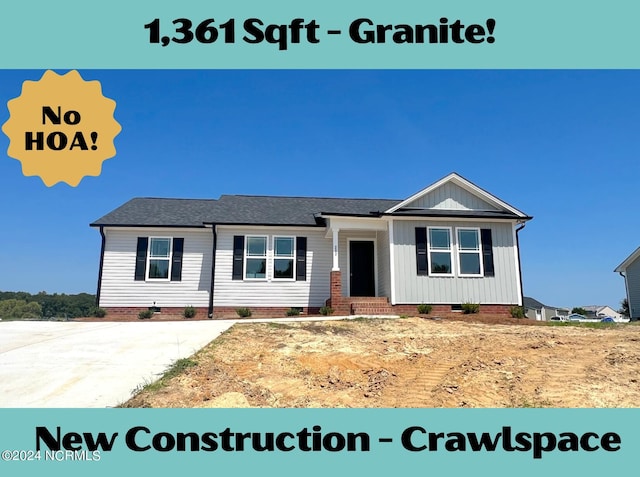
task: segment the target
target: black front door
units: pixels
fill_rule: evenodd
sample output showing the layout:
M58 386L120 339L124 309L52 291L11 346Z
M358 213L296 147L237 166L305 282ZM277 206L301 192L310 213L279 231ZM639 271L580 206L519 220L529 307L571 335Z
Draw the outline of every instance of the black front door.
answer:
M375 296L374 245L374 241L350 241L350 296L364 296L371 297Z

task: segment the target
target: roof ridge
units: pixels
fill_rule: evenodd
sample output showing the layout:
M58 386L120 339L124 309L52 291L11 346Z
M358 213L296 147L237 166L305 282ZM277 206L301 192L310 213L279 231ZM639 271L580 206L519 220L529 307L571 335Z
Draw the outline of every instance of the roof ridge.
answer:
M129 200L147 199L154 200L168 200L183 201L181 200L188 201L214 201L214 202L218 201L218 199L206 198L184 198L164 197L135 197Z
M328 197L306 196L292 196L270 195L237 194L222 194L219 198L226 197L240 197L263 198L277 198L300 199L311 199L334 200L375 200L396 201L400 201L404 199L380 198L366 198L360 197L356 198L346 197Z

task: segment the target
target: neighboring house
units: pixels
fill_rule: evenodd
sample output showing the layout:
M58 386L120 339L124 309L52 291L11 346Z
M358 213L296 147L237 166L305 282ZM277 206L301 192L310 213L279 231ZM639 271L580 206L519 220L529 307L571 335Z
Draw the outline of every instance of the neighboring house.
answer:
M541 321L547 321L554 316L568 316L570 312L568 309L564 308L548 306L530 297L524 297L523 302L523 306L525 309L525 316L531 319Z
M434 312L457 310L464 302L479 303L481 311L508 314L510 306L522 304L518 232L530 217L460 176L452 173L405 200L223 195L217 200L134 198L90 225L101 232L102 244L97 294L98 304L112 314L136 312L154 306L163 313L178 314L188 305L211 317L234 316L238 307L248 307L256 314L280 316L292 306L310 314L327 304L338 314L416 313L416 304L431 303Z
M587 311L587 318L598 318L611 317L618 321L622 320L623 316L615 310L608 306L604 305L591 305L589 306L580 307Z
M628 300L630 317L633 320L640 319L640 246L635 251L620 264L614 271L618 273L625 278L626 295Z

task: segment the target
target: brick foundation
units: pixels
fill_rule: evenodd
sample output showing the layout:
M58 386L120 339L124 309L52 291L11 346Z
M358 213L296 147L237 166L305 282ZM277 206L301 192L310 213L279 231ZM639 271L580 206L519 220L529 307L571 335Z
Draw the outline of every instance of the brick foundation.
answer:
M404 304L390 305L385 297L343 297L339 295L335 295L327 300L327 305L332 307L336 316L351 315L387 315L391 314L413 316L417 315L417 304ZM138 313L149 308L147 307L106 307L107 315L103 320L108 321L130 321L139 320ZM277 318L286 317L286 312L292 307L248 307L252 314L250 318ZM184 307L162 307L160 313L156 313L148 321L183 320L189 320L183 317ZM515 305L481 305L479 313L487 315L496 315L510 317L510 308ZM214 307L214 319L240 319L236 311L237 307ZM455 312L451 310L451 305L432 305L431 315L448 316L461 316L463 312ZM196 316L190 320L203 320L208 319L208 309L204 307L196 307ZM297 307L302 309L300 316L319 315L320 307ZM336 280L340 280L339 272L332 272L332 280L337 273ZM342 289L339 284L337 289Z
M300 317L311 315L319 315L320 307L252 307L241 307L244 308L248 308L251 312L251 316L246 318L282 318L287 317L286 314L290 308L296 308L301 309ZM239 307L214 307L214 319L243 319L238 316L236 311ZM294 316L290 318L296 318Z
M489 315L511 316L510 309L513 305L480 304L480 308L479 313ZM455 316L463 315L463 312L459 311L452 311L452 305L433 304L432 307L431 315L442 315L446 316L457 315ZM392 306L394 314L411 316L417 314L417 305L413 304L398 304Z
M139 320L138 315L140 311L148 310L148 307L106 307L107 316L103 318L106 321L126 321ZM252 313L251 318L276 318L285 317L287 312L291 307L248 307ZM162 307L160 313L155 313L149 321L182 320L189 320L183 317L184 307ZM214 319L239 319L236 309L241 307L214 307ZM208 308L204 307L196 307L196 316L190 320L200 320L209 319L208 314ZM302 310L300 316L307 316L311 314L319 315L320 307L295 307Z
M107 321L129 321L135 319L139 319L138 314L142 311L148 310L148 307L104 307L104 308L108 314L103 319ZM186 320L188 319L183 317L184 307L161 307L161 311L159 313L155 313L150 320L158 321L169 320L175 320L179 319ZM208 307L196 307L196 316L190 320L199 320L208 319Z

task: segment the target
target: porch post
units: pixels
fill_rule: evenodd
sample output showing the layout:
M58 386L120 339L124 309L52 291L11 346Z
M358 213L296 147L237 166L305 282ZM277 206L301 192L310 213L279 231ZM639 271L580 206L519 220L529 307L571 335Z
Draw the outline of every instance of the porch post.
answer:
M330 306L335 310L333 311L339 314L346 314L348 313L343 302L341 285L342 281L341 276L341 272L339 266L338 239L339 229L332 229L333 240L332 241L332 247L333 262L332 269L330 273Z
M340 271L339 265L339 261L338 244L339 244L338 237L339 229L332 229L333 237L332 247L333 255L333 260L332 271Z

